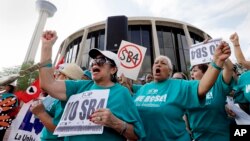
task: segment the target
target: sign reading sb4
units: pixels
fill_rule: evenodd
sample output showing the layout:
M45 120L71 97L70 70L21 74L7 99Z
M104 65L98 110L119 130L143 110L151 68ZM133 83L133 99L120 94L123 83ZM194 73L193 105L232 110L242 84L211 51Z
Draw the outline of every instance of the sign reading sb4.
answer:
M212 61L212 58L216 47L218 46L222 39L220 38L216 39L209 40L206 44L202 43L199 43L191 46L190 51L190 60L191 66L197 65L200 64L208 63Z
M121 63L118 72L118 76L121 76L119 75L124 74L125 77L135 80L137 80L144 58L147 48L143 47L139 45L122 40L121 44L118 51L118 59L119 59Z

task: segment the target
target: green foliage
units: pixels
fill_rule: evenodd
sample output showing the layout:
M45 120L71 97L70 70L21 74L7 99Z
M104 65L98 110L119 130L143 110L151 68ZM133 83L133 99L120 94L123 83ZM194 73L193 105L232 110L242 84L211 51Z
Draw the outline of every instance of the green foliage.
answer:
M26 90L28 86L30 86L31 83L37 78L38 78L39 72L38 74L38 70L36 71L35 71L28 75L22 76L24 77L19 77L17 81L17 90ZM34 66L34 62L25 62L27 63L23 63L21 67L21 70L25 70L32 66L33 64Z

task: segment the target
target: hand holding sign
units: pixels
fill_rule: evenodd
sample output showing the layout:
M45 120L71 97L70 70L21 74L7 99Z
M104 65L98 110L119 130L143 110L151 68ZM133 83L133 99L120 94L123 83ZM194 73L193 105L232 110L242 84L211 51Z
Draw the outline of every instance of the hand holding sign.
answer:
M200 64L208 63L212 61L215 49L219 44L221 40L222 39L215 39L211 40L207 41L207 40L201 43L196 44L191 46L190 51L190 58L191 66L192 66Z
M104 126L113 128L114 124L118 119L118 118L113 115L109 109L101 108L103 109L98 109L91 115L90 120L91 121L95 123L95 124L99 124Z

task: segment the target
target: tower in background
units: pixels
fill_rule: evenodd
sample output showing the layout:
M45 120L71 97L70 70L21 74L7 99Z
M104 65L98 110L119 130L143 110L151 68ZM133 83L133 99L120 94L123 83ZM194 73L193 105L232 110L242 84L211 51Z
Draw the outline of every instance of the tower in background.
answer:
M35 59L35 58L37 51L40 39L41 36L48 17L52 17L57 10L56 6L49 2L44 0L37 0L36 3L36 7L39 12L39 17L34 31L30 42L29 47L26 54L24 61L25 64L25 62L34 61Z

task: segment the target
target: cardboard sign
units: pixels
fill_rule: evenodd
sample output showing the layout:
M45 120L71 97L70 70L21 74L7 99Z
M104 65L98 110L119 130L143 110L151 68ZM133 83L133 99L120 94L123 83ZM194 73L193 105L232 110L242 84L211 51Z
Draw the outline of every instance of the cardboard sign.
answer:
M206 44L202 43L199 43L191 46L190 51L190 60L191 66L197 65L200 64L208 63L212 61L214 52L216 47L218 46L221 41L221 38L217 38L219 39L215 39L209 40Z
M32 103L32 101L31 101L27 103L24 103L17 116L12 123L10 128L6 130L5 138L7 138L7 141L29 141L40 141L40 134L42 130L43 126L44 127L40 120L36 117L32 113L29 109Z
M123 73L125 77L135 80L137 80L138 75L144 58L147 48L140 46L136 44L131 43L126 41L122 41L117 54L119 59L121 63L121 65L119 69L118 76Z
M59 123L56 128L54 133L55 135L64 136L68 136L86 134L102 134L103 132L103 126L94 123L89 120L89 116L95 111L98 109L102 108L106 108L109 93L110 89L106 89L104 90L94 90L88 91L78 94L72 95L68 101L64 110L63 114Z

